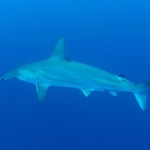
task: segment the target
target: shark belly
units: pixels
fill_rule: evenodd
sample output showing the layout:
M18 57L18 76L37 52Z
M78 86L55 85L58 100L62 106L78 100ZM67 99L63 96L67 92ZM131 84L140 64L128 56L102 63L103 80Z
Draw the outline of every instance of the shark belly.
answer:
M51 72L39 71L38 76L39 74L37 81L38 83L51 86L56 86L73 88L84 89L91 89L101 91L101 90L120 91L130 91L134 90L135 84L117 76L110 77L109 78L107 74L101 78L99 77L101 72L98 70L92 74L93 73L90 73L90 70L88 75L86 75L80 71L74 70L76 71L71 70L70 72L67 68L65 71L65 69L63 70L59 70ZM80 68L77 70L81 70Z

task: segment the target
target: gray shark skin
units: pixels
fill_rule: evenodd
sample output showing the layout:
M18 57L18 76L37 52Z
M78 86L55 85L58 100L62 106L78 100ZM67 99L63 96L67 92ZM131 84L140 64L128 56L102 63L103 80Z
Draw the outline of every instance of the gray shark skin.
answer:
M24 81L32 83L36 85L36 90L40 101L43 101L48 87L53 86L67 87L80 89L83 93L87 97L91 92L96 90L101 91L108 90L112 95L117 96L118 91L132 92L134 95L140 107L143 111L147 111L147 93L150 87L150 80L143 82L139 84L136 84L127 80L127 79L121 77L96 68L88 65L77 62L71 61L67 58L64 46L65 40L63 36L58 42L50 58L45 60L29 64L13 70L6 74L0 78L1 80L5 80L13 78L17 78Z

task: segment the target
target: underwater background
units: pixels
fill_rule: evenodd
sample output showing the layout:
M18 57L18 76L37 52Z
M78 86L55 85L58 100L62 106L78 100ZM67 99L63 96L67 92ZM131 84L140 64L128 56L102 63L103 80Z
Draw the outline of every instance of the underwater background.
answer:
M0 74L1 76L12 69L22 65L49 58L52 51L58 39L63 36L66 38L66 49L68 57L72 60L91 65L117 75L124 74L127 79L136 83L139 83L150 78L150 0L52 0L0 0ZM134 97L131 93L120 92L117 97L114 97L107 92L93 92L88 98L83 95L82 92L76 89L55 87L50 87L47 92L45 102L41 104L38 100L34 85L14 79L0 82L0 150L134 150L150 150L150 113L144 113L138 105ZM150 95L148 98L148 111L150 111Z

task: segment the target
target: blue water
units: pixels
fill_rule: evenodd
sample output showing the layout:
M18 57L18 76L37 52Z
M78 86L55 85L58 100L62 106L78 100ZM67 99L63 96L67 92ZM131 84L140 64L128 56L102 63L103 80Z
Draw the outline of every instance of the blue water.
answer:
M115 74L124 74L127 79L137 83L150 78L150 0L53 0L16 0L12 1L0 0L0 61L1 75L19 66L44 59L49 57L58 39L62 36L66 36L66 50L69 58L73 60L88 64L105 70ZM28 83L14 79L0 83L0 150L134 150L150 150L150 114L142 112L132 94L120 92L117 97L113 97L107 92L94 92L87 98L77 89L54 87L49 87L44 104L39 103L35 90L35 86ZM148 109L150 112L150 96L148 97Z

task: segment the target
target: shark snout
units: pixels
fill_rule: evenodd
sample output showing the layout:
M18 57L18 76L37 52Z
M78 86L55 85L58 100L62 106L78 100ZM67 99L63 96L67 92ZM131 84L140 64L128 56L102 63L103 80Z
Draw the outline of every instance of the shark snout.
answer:
M0 80L6 80L11 79L15 77L15 73L13 72L14 71L10 72L1 77Z
M5 80L2 76L0 79L1 80Z

